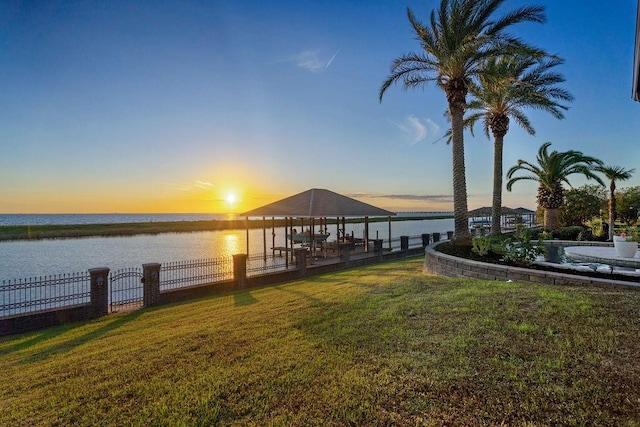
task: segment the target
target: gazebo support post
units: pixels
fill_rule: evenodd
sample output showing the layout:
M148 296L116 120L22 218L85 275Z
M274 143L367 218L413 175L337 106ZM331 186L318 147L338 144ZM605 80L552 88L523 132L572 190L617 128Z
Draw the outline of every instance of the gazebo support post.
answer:
M266 244L266 219L263 215L263 257L265 264L267 259Z
M369 252L369 246L368 248L369 238L369 219L366 215L364 218L364 228L365 226L364 235L364 244L365 252Z
M247 257L249 254L249 217L247 216L245 217L246 231L246 251Z
M272 256L275 256L275 217L272 217L272 240L272 246L271 244L272 250ZM286 222L285 224L285 233L286 231Z
M390 252L392 249L392 245L391 238L392 240L391 223L391 216L388 216L388 225L389 247L388 247Z

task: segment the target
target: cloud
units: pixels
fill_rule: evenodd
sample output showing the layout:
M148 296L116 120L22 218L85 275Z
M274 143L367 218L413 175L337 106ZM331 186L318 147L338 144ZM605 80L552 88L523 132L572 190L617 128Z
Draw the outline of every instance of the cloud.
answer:
M209 182L201 181L198 180L191 184L163 182L164 185L175 189L180 191L184 191L188 192L193 191L196 189L202 189L207 190L215 188L215 185Z
M440 126L430 119L428 118L423 119L410 115L404 119L402 123L394 123L405 135L407 143L412 146L427 140L435 139L440 136Z
M341 49L340 47L329 59L322 58L320 52L311 50L303 51L291 57L290 61L294 63L297 67L316 73L323 73L334 61Z
M215 185L209 182L197 181L196 181L194 185L196 187L202 189L210 189L215 187Z

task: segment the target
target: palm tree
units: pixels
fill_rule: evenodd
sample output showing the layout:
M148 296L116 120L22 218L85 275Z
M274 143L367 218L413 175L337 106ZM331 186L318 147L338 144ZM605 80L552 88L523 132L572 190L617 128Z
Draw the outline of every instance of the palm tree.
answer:
M504 136L508 133L510 118L531 135L535 135L535 130L522 109L530 108L548 112L558 119L564 119L563 110L567 110L566 106L560 104L555 100L570 101L574 98L566 91L555 85L566 81L562 75L551 70L554 67L563 63L562 59L554 58L538 61L533 58L516 55L489 58L483 65L483 73L479 75L478 82L470 85L470 93L474 98L467 104L467 110L472 113L464 120L473 133L473 127L477 120L483 120L485 135L489 138L489 130L494 136L494 165L491 233L496 235L501 233L501 218L503 174L503 150Z
M616 217L616 201L615 197L616 181L622 181L630 179L635 170L635 169L627 170L620 166L603 166L595 167L595 170L603 174L606 178L610 180L609 192L609 234L608 236L609 240L613 240L614 230L614 224Z
M604 186L602 180L594 173L595 167L603 165L601 160L585 155L581 152L573 150L562 152L553 151L549 154L547 150L551 143L546 141L540 148L537 155L537 165L521 160L507 172L508 181L506 185L507 190L511 191L513 183L522 180L533 180L539 183L538 189L537 202L544 210L544 223L545 227L553 229L559 228L558 208L562 205L564 197L562 183L566 183L571 186L568 180L568 176L574 174L582 174L588 179L593 179ZM530 175L512 177L515 173L522 170L527 171Z
M422 87L432 81L445 92L448 104L448 112L452 127L452 165L455 231L456 240L469 237L463 130L463 118L466 106L466 97L470 83L480 72L480 64L488 58L509 52L543 56L544 52L530 47L506 32L507 28L519 22L544 22L545 18L542 7L536 6L519 8L499 18L492 17L505 0L441 0L439 9L431 11L429 27L424 25L418 21L409 8L407 11L408 19L424 52L422 54L410 53L396 58L392 63L390 76L384 82L379 91L379 101L392 83L402 82L405 88Z

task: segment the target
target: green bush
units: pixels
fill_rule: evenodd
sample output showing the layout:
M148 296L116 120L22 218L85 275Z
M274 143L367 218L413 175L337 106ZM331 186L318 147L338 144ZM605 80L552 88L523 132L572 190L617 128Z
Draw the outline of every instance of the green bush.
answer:
M492 243L490 237L484 236L473 237L472 244L472 251L480 256L486 256L491 249Z
M554 236L557 236L561 240L580 240L580 236L584 233L585 229L580 226L570 226L568 227L563 227L554 232Z
M505 260L511 264L522 265L527 265L536 260L537 257L546 253L546 250L542 244L541 240L535 241L532 237L532 233L528 230L514 233L512 238L503 242L503 255Z

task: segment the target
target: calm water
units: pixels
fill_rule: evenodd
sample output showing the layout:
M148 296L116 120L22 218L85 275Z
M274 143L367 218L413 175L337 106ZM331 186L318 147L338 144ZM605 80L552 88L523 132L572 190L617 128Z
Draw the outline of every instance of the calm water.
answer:
M5 225L51 225L55 224L62 225L89 224L135 223L144 222L190 221L208 220L229 219L228 215L220 214L0 214L0 226Z
M219 257L246 252L246 230L232 230L188 233L167 233L156 235L141 235L121 237L93 237L87 238L0 242L0 281L85 271L90 268L108 267L112 270L140 266L145 263L156 262L162 263ZM210 215L134 215L20 215L32 221L58 221L54 222L31 222L30 224L56 223L73 224L79 222L60 222L82 220L96 223L127 222L144 222L143 217L150 217L152 221L172 221L206 219L220 219L220 216ZM454 224L453 219L437 219L391 222L391 233L393 240L402 235L416 236L426 233L453 231ZM249 231L249 254L259 254L264 252L263 230L257 229ZM389 239L388 222L369 224L370 238ZM361 238L364 230L364 224L346 224L347 232ZM275 229L275 246L285 246L284 228ZM0 226L10 219L15 222L19 215L0 215ZM266 232L266 247L268 252L272 245L270 227ZM335 226L329 226L330 240L334 240L336 233Z

